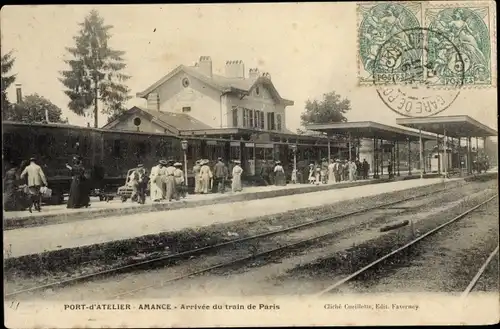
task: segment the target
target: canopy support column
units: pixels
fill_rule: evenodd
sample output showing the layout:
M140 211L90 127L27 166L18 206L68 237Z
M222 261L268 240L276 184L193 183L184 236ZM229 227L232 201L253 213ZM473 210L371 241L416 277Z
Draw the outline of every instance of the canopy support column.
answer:
M448 176L448 138L446 135L446 129L443 129L443 165L444 169L443 174L444 174L444 178L447 178Z
M475 136L476 142L476 165L478 173L479 173L479 154L478 139L480 138L476 137Z
M409 137L408 139L408 174L410 177L411 173L411 141Z
M459 175L462 176L462 165L460 149L461 147L461 137L458 137L458 145L457 152L459 171Z
M376 143L376 139L374 136L373 141L373 148L372 167L371 169L373 173L373 178L378 178L378 152Z
M380 176L383 176L383 170L384 156L383 141L384 140L380 139L379 150L381 155L380 158Z
M351 160L351 151L352 145L351 141L352 137L351 139L351 134L349 131L348 136L348 143L349 153L349 157L348 158L350 162Z
M397 171L397 175L399 178L400 174L400 162L399 145L399 141L396 141L396 155Z
M424 174L423 168L424 164L423 163L423 150L422 135L420 127L419 130L419 151L420 169L420 178L423 179L423 172Z
M328 149L328 164L332 163L331 162L331 149L330 151L331 145L330 137L327 133Z

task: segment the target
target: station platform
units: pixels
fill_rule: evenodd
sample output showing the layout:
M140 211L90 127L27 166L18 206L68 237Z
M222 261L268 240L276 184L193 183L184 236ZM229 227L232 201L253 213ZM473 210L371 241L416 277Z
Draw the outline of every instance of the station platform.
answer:
M343 182L332 184L309 185L305 184L289 184L285 186L267 186L247 187L241 192L234 193L229 191L223 194L218 193L189 195L184 199L178 201L153 203L147 197L146 204L139 204L129 200L125 202L115 199L108 202L93 198L90 208L72 209L67 209L65 204L42 206L42 211L30 213L26 211L4 212L4 230L64 223L100 218L113 217L120 215L128 215L188 208L218 204L278 197L297 194L301 194L336 189L387 182L388 178L361 180L351 182Z
M424 179L393 181L377 184L347 187L341 189L312 192L305 195L291 195L265 199L216 204L184 209L179 209L162 212L152 212L138 215L127 215L43 226L17 229L4 231L4 256L5 260L31 255L38 255L48 252L79 248L98 245L100 249L106 244L126 240L130 241L143 236L190 229L201 233L203 228L215 224L228 224L232 222L301 209L322 206L355 199L411 189L443 183L464 180L460 178L448 179L430 178Z

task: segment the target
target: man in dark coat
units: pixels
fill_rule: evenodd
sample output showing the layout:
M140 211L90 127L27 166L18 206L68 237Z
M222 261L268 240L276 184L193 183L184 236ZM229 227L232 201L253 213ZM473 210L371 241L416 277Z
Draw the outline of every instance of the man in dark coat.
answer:
M369 165L367 161L365 160L367 159L363 159L362 167L363 171L363 179L368 179Z
M266 186L271 185L271 181L270 176L271 169L267 161L263 161L260 174Z
M228 170L227 166L223 163L222 158L218 158L218 162L216 164L214 168L214 184L213 189L217 189L216 191L219 193L224 193L225 191L225 181L227 180L228 174Z

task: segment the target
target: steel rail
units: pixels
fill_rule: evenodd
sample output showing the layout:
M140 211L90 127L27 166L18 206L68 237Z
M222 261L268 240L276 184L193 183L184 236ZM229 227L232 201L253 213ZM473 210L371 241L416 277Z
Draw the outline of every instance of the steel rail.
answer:
M498 252L499 250L499 246L497 246L495 250L491 253L484 263L476 274L467 287L461 295L462 300L468 297L469 294L473 289L490 263Z
M443 228L449 225L466 216L475 210L491 201L499 195L495 194L494 196L469 209L450 220L444 223L422 235L399 248L380 258L374 261L355 272L343 279L329 286L318 293L312 295L317 297L325 294L335 289L356 277L365 272L376 265L382 262L388 258L395 255L427 237L439 231Z
M394 201L389 202L371 207L365 208L347 213L327 217L275 231L263 233L239 239L236 239L220 243L178 253L118 267L65 280L55 282L20 290L5 294L5 298L36 291L46 289L72 284L112 274L116 274L125 270L135 268L146 265L194 255L206 251L214 250L219 248L253 240L280 234L296 230L313 226L330 221L360 214L401 203L443 192L449 191L449 189L446 188L429 192ZM222 266L216 266L196 273L183 276L184 277L194 275L228 265L230 264L222 264ZM248 259L248 257L231 262L236 263ZM301 241L298 243L305 243L310 241ZM250 257L257 257L263 255L254 255ZM292 246L283 246L281 249ZM277 250L267 252L268 254ZM173 279L174 281L183 277ZM321 238L320 236L313 239Z

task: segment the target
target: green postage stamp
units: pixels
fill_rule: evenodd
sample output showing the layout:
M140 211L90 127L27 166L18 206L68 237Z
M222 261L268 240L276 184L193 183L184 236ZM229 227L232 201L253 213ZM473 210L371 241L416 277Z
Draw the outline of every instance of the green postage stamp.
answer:
M357 4L358 72L358 81L360 85L402 85L415 84L435 87L458 88L496 87L496 14L494 2L457 2L453 1L433 2L415 2L369 2Z

